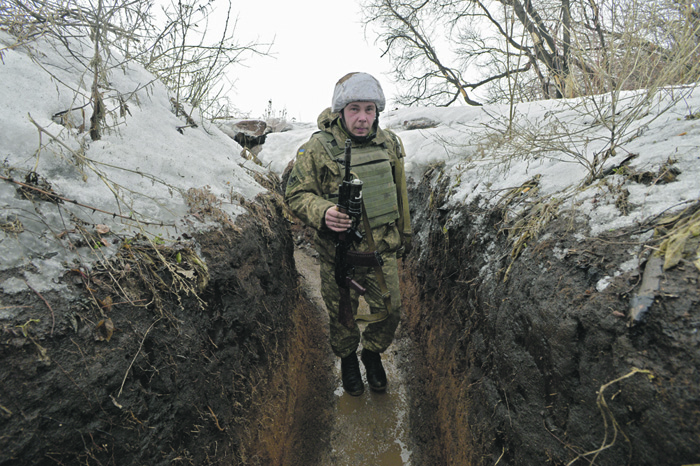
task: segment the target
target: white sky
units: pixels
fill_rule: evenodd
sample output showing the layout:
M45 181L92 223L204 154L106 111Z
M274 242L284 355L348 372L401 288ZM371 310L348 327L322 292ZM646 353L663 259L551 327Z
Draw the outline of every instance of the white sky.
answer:
M273 57L255 57L246 61L247 68L238 68L234 101L239 110L250 113L250 117L261 117L271 98L273 110L279 112L286 108L288 120L294 118L298 121L315 122L319 113L330 104L334 84L341 77L350 71L363 71L374 75L381 83L389 102L394 94L392 84L386 74L390 69L390 63L387 57L381 58L381 48L374 45L375 35L369 29L366 38L359 5L356 0L333 1L325 0L260 0L251 2L234 2L232 17L238 10L238 36L242 42L256 41L269 43L274 37Z

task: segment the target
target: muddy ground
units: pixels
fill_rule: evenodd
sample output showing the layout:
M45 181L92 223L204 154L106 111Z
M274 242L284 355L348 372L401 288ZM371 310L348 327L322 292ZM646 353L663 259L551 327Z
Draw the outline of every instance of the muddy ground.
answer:
M313 373L320 377L330 377L333 384L332 398L322 407L331 419L324 437L319 439L315 451L318 457L308 458L305 451L296 451L298 464L309 464L347 466L361 465L386 466L399 466L411 464L426 464L422 461L417 462L408 416L409 406L405 381L405 374L410 371L410 354L414 351L410 340L399 335L383 355L383 364L387 374L388 386L384 393L374 393L366 385L364 394L356 397L346 394L342 387L339 359L333 355L328 342L328 315L320 293L320 264L315 253L308 240L308 230L295 230L295 236L298 246L295 252L295 262L301 276L301 287L313 306L311 313L316 316L307 324L322 335L327 349L321 361L322 366ZM361 299L359 312L368 313L369 309ZM361 364L361 372L366 381L364 368Z

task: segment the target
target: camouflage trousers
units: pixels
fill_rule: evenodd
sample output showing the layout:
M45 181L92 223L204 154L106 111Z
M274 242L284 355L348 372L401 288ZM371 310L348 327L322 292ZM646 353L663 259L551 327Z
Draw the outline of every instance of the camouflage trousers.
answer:
M401 306L397 260L394 252L389 255L383 254L384 264L382 268L387 288L390 293L392 312L382 322L368 323L362 332L357 324L350 330L338 321L339 299L339 293L338 286L335 280L335 265L333 260L321 260L320 270L322 285L322 294L330 319L330 342L334 354L339 357L344 357L356 351L361 341L363 348L380 353L386 350L393 340L395 332L400 320ZM364 298L373 314L386 311L380 288L373 267L355 267L354 279L367 290ZM351 299L353 314L357 314L359 303L359 295L351 289Z

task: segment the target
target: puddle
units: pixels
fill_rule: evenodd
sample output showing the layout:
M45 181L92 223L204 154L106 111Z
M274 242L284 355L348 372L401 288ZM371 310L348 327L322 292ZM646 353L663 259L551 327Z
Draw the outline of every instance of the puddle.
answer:
M387 374L388 382L386 393L374 393L365 383L365 392L356 398L345 393L340 382L340 361L338 360L335 368L339 385L335 391L335 425L331 440L330 464L339 465L405 466L410 465L411 453L408 449L407 408L406 391L395 365L392 345L381 357ZM364 369L361 364L362 378L366 381Z
M330 435L331 447L329 452L322 453L323 458L318 464L340 466L411 466L410 435L408 424L408 404L406 391L401 374L397 368L394 353L400 347L395 340L387 351L381 355L388 381L386 393L373 393L365 382L365 391L360 397L354 397L345 393L342 387L340 365L340 359L335 358L335 375L337 383L333 398L332 415L335 420L333 431ZM320 293L320 280L317 261L298 248L295 252L297 267L303 274L309 296L318 305L321 312L326 313ZM369 312L364 299L360 299L360 314ZM360 363L363 379L366 383L364 365Z

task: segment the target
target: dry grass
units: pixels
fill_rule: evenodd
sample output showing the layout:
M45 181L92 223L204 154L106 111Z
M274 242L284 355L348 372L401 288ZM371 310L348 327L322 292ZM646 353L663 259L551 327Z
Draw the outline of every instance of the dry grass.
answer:
M496 206L503 211L503 219L499 233L507 233L508 239L512 244L510 256L510 262L504 274L503 281L507 281L511 269L515 261L527 246L529 242L534 241L538 238L539 234L551 221L557 217L562 200L554 198L547 198L540 195L539 188L539 176L537 176L520 186L509 189L502 195Z
M696 203L678 214L669 216L659 220L658 225L655 231L656 236L663 239L658 250L658 254L664 257L664 271L676 266L683 259L689 259L699 271L700 269L700 203Z

